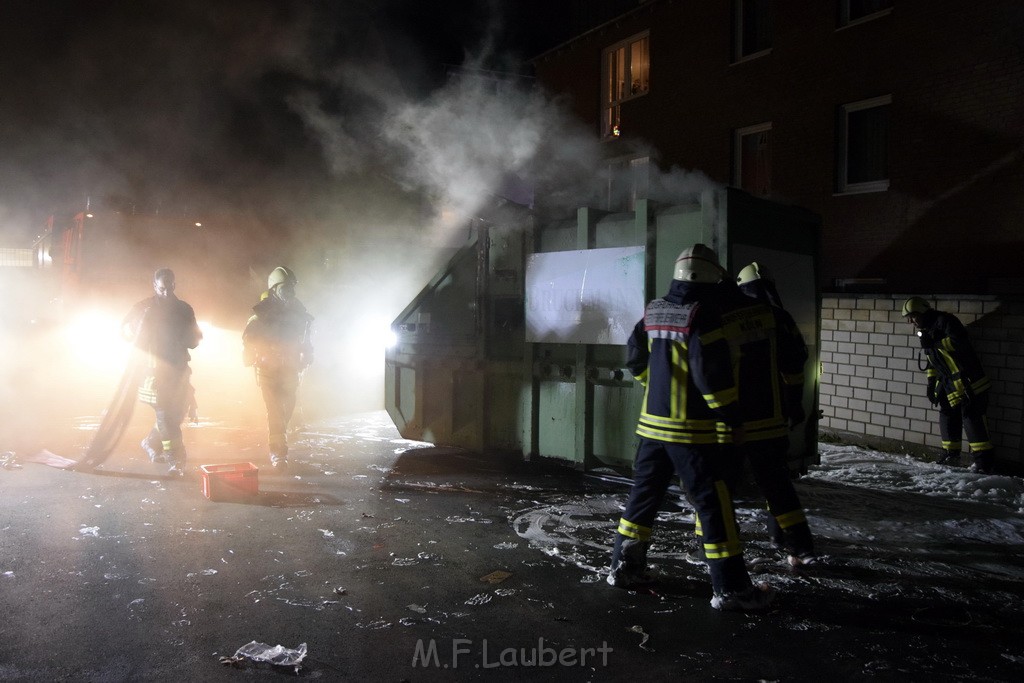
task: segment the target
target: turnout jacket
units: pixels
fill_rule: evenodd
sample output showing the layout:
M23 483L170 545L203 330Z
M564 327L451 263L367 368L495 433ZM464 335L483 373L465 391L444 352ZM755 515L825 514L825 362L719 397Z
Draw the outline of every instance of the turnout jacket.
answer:
M194 401L188 379L191 373L188 364L191 358L189 350L197 347L203 336L196 320L193 307L172 294L165 298L154 296L136 303L122 322L122 335L133 342L135 347L146 354L146 364L138 391L138 397L141 402L155 406L185 406Z
M751 441L779 438L787 436L789 417L796 422L802 421L804 414L802 403L805 364L808 357L807 347L792 317L779 306L766 303L767 299L752 298L729 280L721 285L729 311L723 314L723 332L730 343L739 389L739 399L746 439Z
M299 372L311 363L313 351L310 336L313 318L298 299L285 301L267 291L253 308L253 314L249 319L243 333L244 365L255 365L260 374L280 372Z
M647 304L643 319L636 324L627 345L627 368L645 386L645 394L636 432L641 437L658 441L698 445L731 442L730 427L741 424L736 384L730 348L723 329L721 299L714 284L673 281L668 294Z
M195 349L202 338L202 333L198 326L192 306L172 294L166 298L155 296L143 300L135 304L122 323L122 331L125 337L131 340L137 348L149 354L152 368L160 365L181 368L187 365L190 359L189 349Z
M929 308L922 316L917 334L927 359L927 375L929 387L934 389L937 397L943 396L951 407L970 400L972 396L987 391L990 387L990 380L986 375L971 343L966 329L956 316Z

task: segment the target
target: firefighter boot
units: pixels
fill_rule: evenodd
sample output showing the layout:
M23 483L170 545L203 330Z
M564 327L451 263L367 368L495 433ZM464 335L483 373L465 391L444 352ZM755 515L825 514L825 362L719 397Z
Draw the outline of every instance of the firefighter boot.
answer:
M612 565L607 580L608 584L614 587L630 589L639 586L653 583L655 579L655 572L647 566L647 553L650 542L627 538L618 533L613 554Z
M185 473L185 464L187 460L187 454L183 444L172 444L172 442L164 442L164 454L166 457L166 461L169 465L168 474L177 477L183 477Z
M141 441L141 446L151 462L156 463L166 462L159 433L154 429Z
M936 459L936 463L953 466L959 466L961 463L961 451L957 450L944 450L940 456Z
M274 469L285 469L288 465L288 446L285 434L273 435L270 438L270 458L271 464Z
M970 468L971 472L988 475L993 473L994 458L994 454L993 450L973 452L974 463Z

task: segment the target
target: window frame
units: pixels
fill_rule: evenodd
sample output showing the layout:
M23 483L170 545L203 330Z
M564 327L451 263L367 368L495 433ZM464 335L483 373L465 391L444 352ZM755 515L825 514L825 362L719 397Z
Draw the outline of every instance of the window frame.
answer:
M742 144L743 138L765 132L772 133L774 124L770 121L760 123L733 130L733 170L732 174L733 186L748 192L743 186L742 182L743 176L743 151ZM770 197L772 193L771 180L771 154L772 150L771 143L771 137L769 137L769 185L767 194L757 194L753 196Z
M606 170L607 176L603 199L604 210L612 212L627 210L631 211L635 210L637 200L648 198L650 192L652 159L647 154L638 156L622 156L606 160ZM626 200L624 204L616 204L613 199L620 196Z
M838 0L837 30L839 30L871 21L891 14L896 0L893 0L889 6L863 15L855 18L851 18L851 0Z
M645 30L617 42L603 49L601 55L601 134L603 138L613 138L618 136L618 126L620 118L620 108L623 103L646 95L650 92L651 61L650 56L650 30ZM620 50L624 50L624 58L621 67L624 73L630 73L632 69L632 54L631 47L638 42L644 42L646 46L645 57L646 57L645 88L640 92L628 92L618 98L614 98L610 60L611 56Z
M774 7L773 0L761 0L767 9L771 25L770 29L771 33L768 47L747 54L743 54L744 35L744 4L745 0L733 0L733 34L732 63L735 64L759 58L767 55L772 52L774 41Z
M836 195L844 195L888 191L890 186L888 163L888 149L886 153L886 177L882 179L852 183L848 180L850 156L849 139L849 118L851 113L892 105L892 98L891 94L881 96L839 105L837 140ZM887 123L886 136L888 141L891 137L891 119Z

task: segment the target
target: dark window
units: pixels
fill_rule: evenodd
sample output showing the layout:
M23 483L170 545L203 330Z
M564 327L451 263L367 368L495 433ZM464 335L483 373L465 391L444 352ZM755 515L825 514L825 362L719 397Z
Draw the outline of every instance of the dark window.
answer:
M746 57L769 50L772 46L773 25L771 0L736 0L734 13L735 31L735 49L734 60L739 60Z
M890 95L845 105L841 109L839 125L839 167L837 188L839 192L868 192L888 189L888 155Z
M771 194L771 124L767 123L736 130L734 141L735 148L734 163L734 185L756 196L766 197Z
M894 0L840 0L839 7L839 23L840 27L879 15L886 14L893 6Z

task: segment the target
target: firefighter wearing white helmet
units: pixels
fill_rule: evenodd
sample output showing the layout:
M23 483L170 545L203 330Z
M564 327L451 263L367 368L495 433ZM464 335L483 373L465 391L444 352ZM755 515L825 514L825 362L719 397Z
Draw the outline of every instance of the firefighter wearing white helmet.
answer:
M966 329L956 316L934 309L922 297L911 297L904 302L900 314L913 324L927 360L926 375L927 379L926 392L929 402L938 407L942 448L943 452L937 462L954 465L961 464L962 433L966 432L974 462L971 469L983 473L991 473L994 463L994 450L986 420L990 382L971 343Z
M744 294L777 307L783 308L782 302L775 285L774 277L768 268L755 261L742 268L736 277L736 284Z
M627 368L646 388L636 433L641 438L634 465L634 482L615 535L608 583L616 587L629 588L654 581L646 563L652 528L665 493L675 474L682 479L702 523L705 555L713 590L712 607L729 610L764 609L772 600L773 592L753 585L744 564L742 548L732 512L733 503L725 481L732 428L739 429L742 422L730 348L723 331L721 297L717 284L725 274L714 251L699 243L679 254L668 294L647 304L643 320L638 321L628 342Z
M724 275L724 270L719 264L718 258L715 252L705 245L698 243L680 253L675 262L674 275L674 280L687 282L706 283L718 283Z
M735 289L730 282L724 288L742 293L729 317L737 322L726 327L727 335L735 350L739 350L739 375L744 378L740 399L745 422L745 441L738 449L739 462L746 461L769 506L768 531L774 545L788 553L788 562L794 566L804 566L817 561L812 534L803 508L790 476L787 460L789 445L788 431L804 422L806 414L803 405L804 368L808 357L807 347L792 317L783 309L770 272L763 264L752 262L739 271Z
M278 266L272 271L268 277L268 282L267 287L268 291L273 291L276 286L284 284L290 284L294 287L297 283L297 278L292 270L283 266Z
M279 265L270 274L267 281L268 287L256 305L243 333L243 358L245 366L254 366L257 383L261 390L266 407L268 422L268 446L271 463L276 469L287 466L288 447L287 431L296 407L297 395L302 372L312 361L311 329L313 318L296 296L297 278L291 269Z

